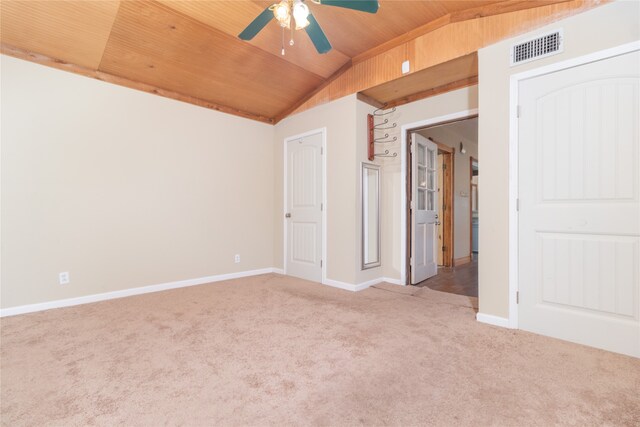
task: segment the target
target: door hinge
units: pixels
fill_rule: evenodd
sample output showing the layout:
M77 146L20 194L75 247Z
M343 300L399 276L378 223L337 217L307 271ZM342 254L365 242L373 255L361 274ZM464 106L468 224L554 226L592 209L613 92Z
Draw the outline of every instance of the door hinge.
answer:
M410 203L410 209L414 209L414 202L413 199Z
M519 304L519 291L517 291L516 294L516 303Z
M442 250L443 252L446 251L446 246L442 246Z
M442 170L446 170L447 169L447 165L445 164L442 165Z
M322 152L319 154L323 155L323 148L322 146L320 151Z
M323 260L320 260L320 266L322 269L323 265Z
M516 109L516 114L517 118L520 118L521 116L521 107L519 104Z
M516 201L516 211L520 212L519 211L520 208L519 203L519 198L517 198Z
M320 206L320 210L323 211L323 203L321 203Z

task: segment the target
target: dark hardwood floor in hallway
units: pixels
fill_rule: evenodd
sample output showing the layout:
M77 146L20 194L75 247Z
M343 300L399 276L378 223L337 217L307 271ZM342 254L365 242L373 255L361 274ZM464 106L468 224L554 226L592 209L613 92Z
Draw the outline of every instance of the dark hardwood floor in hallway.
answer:
M474 297L478 297L478 262L477 257L471 262L457 267L439 267L437 275L415 285L418 287L427 287L433 290L467 296Z

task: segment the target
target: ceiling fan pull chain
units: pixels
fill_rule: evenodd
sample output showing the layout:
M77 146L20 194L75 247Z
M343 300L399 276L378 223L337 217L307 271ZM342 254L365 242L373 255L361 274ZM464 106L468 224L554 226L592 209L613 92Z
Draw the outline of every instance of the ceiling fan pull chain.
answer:
M290 42L290 46L293 46L294 44L294 40L295 24L294 19L292 16L290 19L291 37Z
M281 53L283 57L285 55L284 40L284 33L285 29L286 28L282 27L282 42L281 47L282 45Z

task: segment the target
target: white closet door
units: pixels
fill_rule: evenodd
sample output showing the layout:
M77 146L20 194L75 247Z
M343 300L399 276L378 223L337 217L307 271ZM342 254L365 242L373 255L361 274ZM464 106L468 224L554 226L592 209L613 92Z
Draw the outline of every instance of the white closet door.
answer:
M322 282L322 267L321 263L322 245L322 135L318 133L303 138L287 141L287 211L286 215L287 229L287 247L286 274L318 282Z
M640 54L635 52L522 81L520 85L519 154L519 284L520 290L519 325L522 329L612 351L640 357L640 210L639 199L640 177Z

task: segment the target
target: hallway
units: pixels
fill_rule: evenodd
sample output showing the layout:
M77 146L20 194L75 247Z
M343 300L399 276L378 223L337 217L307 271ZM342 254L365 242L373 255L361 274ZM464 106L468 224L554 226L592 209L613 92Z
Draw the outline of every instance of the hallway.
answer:
M421 287L427 287L433 290L461 295L473 297L478 297L478 262L477 257L471 262L455 267L439 267L437 275L431 278L417 284L414 286Z

